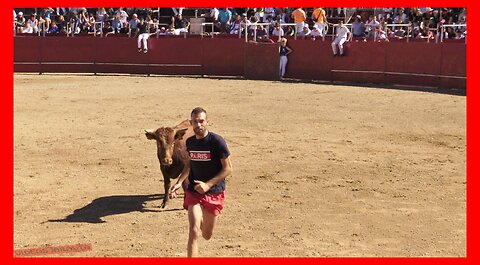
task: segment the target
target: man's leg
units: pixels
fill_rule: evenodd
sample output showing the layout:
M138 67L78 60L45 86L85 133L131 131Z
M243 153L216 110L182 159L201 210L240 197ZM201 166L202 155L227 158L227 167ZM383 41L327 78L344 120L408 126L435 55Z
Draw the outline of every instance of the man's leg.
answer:
M147 52L148 48L147 42L149 35L145 33L144 33L142 38L143 40L144 52Z
M141 50L141 42L142 38L140 33L137 38L137 46L139 50L140 52Z
M337 39L335 39L332 43L332 47L333 55L337 55Z
M342 38L338 44L340 52L341 57L344 53L344 49L343 44L345 43L346 39L347 38Z
M202 207L198 204L193 205L189 205L188 208L189 230L189 236L187 246L187 257L198 257L198 240L200 236L201 232L202 214Z
M203 208L202 207L203 213L203 219L201 223L201 227L202 235L204 239L208 240L212 237L213 233L213 231L216 221L216 216L213 214L207 211Z

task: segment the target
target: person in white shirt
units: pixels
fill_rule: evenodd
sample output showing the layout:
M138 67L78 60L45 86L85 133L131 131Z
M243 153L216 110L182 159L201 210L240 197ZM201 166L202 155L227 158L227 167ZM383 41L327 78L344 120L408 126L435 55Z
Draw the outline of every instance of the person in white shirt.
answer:
M311 29L310 31L309 26L306 22L305 25L303 27L302 31L298 33L298 37L299 36L303 38L307 38L310 37L311 33Z
M309 35L313 38L312 39L323 37L323 35L322 31L320 31L319 27L316 23L315 25L314 23L313 28L311 32L311 35Z
M120 18L120 22L123 24L121 25L126 24L128 23L127 18L128 20L128 15L126 11L124 11L123 7L121 7L115 12L115 16L119 16Z
M349 29L344 25L343 20L340 20L338 26L337 32L337 36L336 37L332 43L333 56L337 56L337 46L339 50L339 55L342 56L344 55L344 51L343 44L347 41L351 40L352 36L352 35Z
M272 33L273 36L281 37L284 36L284 32L282 28L281 28L279 24L278 24L276 25L275 25L273 30Z
M246 15L244 16L242 16L242 20L240 24L242 32L244 33L242 34L249 34L250 31L253 31L248 27L252 24L251 22Z
M378 21L376 16L370 16L369 20L366 24L366 29L369 38L374 38L375 30L379 25L380 27L380 22Z

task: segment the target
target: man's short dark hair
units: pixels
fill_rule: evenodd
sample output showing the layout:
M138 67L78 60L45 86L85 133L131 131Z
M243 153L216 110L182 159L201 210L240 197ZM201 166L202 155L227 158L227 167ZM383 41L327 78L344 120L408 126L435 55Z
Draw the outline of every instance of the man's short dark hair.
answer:
M196 115L197 115L203 112L203 114L204 112L206 116L207 115L207 111L203 108L201 107L197 107L193 109L191 113L191 116L195 114Z

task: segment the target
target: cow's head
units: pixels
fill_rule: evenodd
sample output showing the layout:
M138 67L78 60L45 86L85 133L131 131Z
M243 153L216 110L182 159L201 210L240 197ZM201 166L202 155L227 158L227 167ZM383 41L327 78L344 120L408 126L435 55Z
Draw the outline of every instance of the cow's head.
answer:
M173 159L172 159L174 151L175 142L182 139L188 128L182 129L175 129L168 127L162 127L156 130L145 130L145 134L148 140L156 140L157 146L157 155L159 159L161 165L169 166L173 163Z

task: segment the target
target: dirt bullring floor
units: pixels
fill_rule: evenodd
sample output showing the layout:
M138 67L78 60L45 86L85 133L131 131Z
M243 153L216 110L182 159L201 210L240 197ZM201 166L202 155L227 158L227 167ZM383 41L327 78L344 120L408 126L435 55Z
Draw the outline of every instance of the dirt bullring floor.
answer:
M339 257L380 256L466 256L466 97L436 93L350 86L239 80L169 77L16 74L14 78L14 246L15 250L91 243L91 251L61 255L68 256L186 256L187 212L181 209L182 199L175 199L166 210L159 208L163 194L163 184L154 142L146 140L143 129L175 125L188 117L192 107L203 106L209 112L210 130L223 135L230 147L234 173L227 183L227 202L211 241L200 240L200 255L212 257L246 256L251 257L278 256Z

